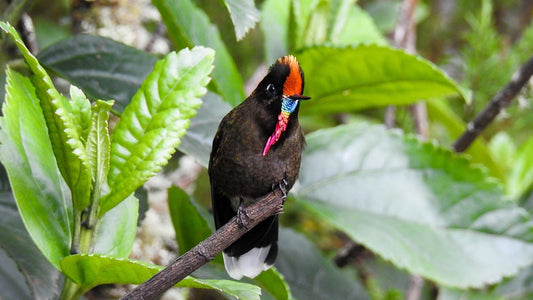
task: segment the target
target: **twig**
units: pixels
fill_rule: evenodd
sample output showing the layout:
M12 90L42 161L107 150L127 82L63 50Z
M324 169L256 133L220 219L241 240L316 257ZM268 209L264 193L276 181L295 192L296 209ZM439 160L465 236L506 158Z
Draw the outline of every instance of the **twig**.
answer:
M531 56L528 61L519 68L513 75L510 81L495 95L487 106L468 124L466 129L460 137L456 140L452 146L452 149L457 152L462 152L466 150L474 140L494 119L500 112L503 109L509 105L512 99L516 96L529 80L533 73L533 56Z
M411 275L409 285L404 299L407 300L416 300L420 299L422 289L424 285L424 280L421 276L417 275Z
M285 198L283 192L276 188L274 191L259 200L255 203L247 207L243 224L239 225L235 217L209 237L190 250L179 257L164 269L120 299L155 299L167 290L200 267L213 259L220 252L226 248L253 227L270 216L281 212Z
M416 53L415 44L416 38L415 29L414 12L417 4L417 0L404 0L402 3L395 28L393 34L393 43L394 47L405 49L409 53ZM393 105L386 107L384 119L385 126L389 129L395 127L396 111L395 107ZM415 115L415 123L417 119L424 120L424 118L417 118Z

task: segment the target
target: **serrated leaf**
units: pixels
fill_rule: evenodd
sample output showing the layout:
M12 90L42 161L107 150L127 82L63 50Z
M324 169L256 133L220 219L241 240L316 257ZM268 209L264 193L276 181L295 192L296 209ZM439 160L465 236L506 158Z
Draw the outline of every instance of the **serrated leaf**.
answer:
M207 168L212 144L213 139L221 119L231 110L231 106L225 102L216 94L209 92L203 97L203 103L195 117L191 119L191 123L179 147L180 151L195 158L199 164Z
M33 55L29 51L25 46L15 29L7 23L0 22L0 27L12 38L23 55L27 64L33 73L32 81L36 88L37 95L40 100L40 105L44 115L49 135L57 162L62 175L71 190L73 203L75 211L81 211L89 205L90 181L90 172L88 164L88 157L71 114L72 108L67 99L56 90L49 76Z
M86 146L86 150L88 155L89 163L92 175L93 187L98 190L96 196L99 197L99 192L100 188L106 181L109 169L110 151L110 139L108 127L109 112L115 101L106 101L98 100L91 109L90 114L90 124Z
M42 112L34 88L28 79L15 72L7 69L7 78L6 101L3 106L3 116L0 120L0 159L7 171L12 189L23 221L32 239L43 254L55 267L59 268L59 262L65 256L69 255L71 239L71 232L72 208L71 195L58 169Z
M62 261L62 267L65 274L75 282L87 290L98 285L115 283L122 284L140 284L159 272L164 267L130 259L120 259L94 254L80 254L67 257ZM189 276L174 286L179 287L214 289L234 297L245 300L252 299L260 299L261 292L259 287L250 284L227 280L216 280L200 279Z
M172 52L154 66L154 70L147 78L128 106L124 111L112 134L110 170L108 176L108 182L110 189L110 194L102 200L99 213L101 215L116 205L154 174L160 170L162 165L166 164L170 156L174 152L190 123L190 119L196 114L196 110L201 104L200 98L206 91L205 87L208 83L214 57L214 52L210 48L196 47L191 50L187 49L182 50L178 53Z
M302 235L288 229L280 230L279 243L279 256L276 262L275 266L284 276L291 289L296 299L344 299L365 300L369 298L360 283L354 279L355 277L345 270L342 270L333 265L333 262L321 255L318 249Z
M1 192L0 197L0 239L1 248L11 257L16 264L16 268L23 274L22 280L16 280L16 284L23 285L27 285L32 296L28 299L44 300L53 299L58 299L60 292L60 285L62 277L56 267L52 265L36 246L32 240L26 229L11 192ZM3 299L21 299L23 294L15 293L16 297L3 293L9 290L13 291L13 282L9 282L8 277L13 275L12 271L4 276L0 275L0 288L0 297L6 297ZM4 263L0 263L3 267L7 267ZM1 284L5 282L6 286Z
M80 89L75 86L71 85L70 90L71 99L71 103L73 122L77 129L78 134L84 143L87 141L87 137L91 126L91 104L84 94Z
M131 252L137 231L137 223L139 212L139 200L133 195L130 196L106 213L103 217L96 236L96 240L94 243L94 252L112 256L118 258L125 258L129 256Z
M500 281L503 277L512 275L533 262L533 226L528 213L513 203L506 201L500 185L488 179L486 174L479 169L471 167L466 159L455 155L449 151L386 131L380 126L348 125L315 132L307 137L308 147L302 158L299 188L294 192L297 198L313 215L345 232L352 238L396 265L414 274L418 274L444 285L461 288L482 286Z
M234 106L242 102L245 98L242 79L233 60L220 36L217 27L211 24L206 14L194 5L191 0L182 0L178 1L170 0L154 0L153 3L157 7L168 30L169 37L173 42L176 49L180 49L184 47L192 47L196 45L201 45L209 47L215 50L216 54L214 63L215 67L212 74L214 84L218 92L222 95L224 100Z
M39 53L38 58L43 65L82 89L90 96L95 99L113 99L117 101L113 109L121 113L152 69L157 60L156 56L112 40L107 38L82 34L73 36L52 45Z
M179 250L178 254L181 255L195 246L200 242L211 235L211 230L207 222L200 213L197 208L192 202L189 195L184 191L178 187L170 187L168 190L168 202L170 214L176 235L175 235Z
M246 34L250 29L252 29L259 20L260 15L259 11L255 8L254 1L246 0L224 0L224 3L230 13L230 17L234 25L235 32L237 41L241 40Z
M423 99L427 100L431 98L452 95L460 95L467 99L462 90L457 84L431 63L417 56L410 55L400 50L372 45L365 46L361 45L357 47L336 48L323 46L310 48L303 51L297 56L306 76L305 94L314 98L301 106L302 113L332 113L345 112L389 105L404 105L413 103Z

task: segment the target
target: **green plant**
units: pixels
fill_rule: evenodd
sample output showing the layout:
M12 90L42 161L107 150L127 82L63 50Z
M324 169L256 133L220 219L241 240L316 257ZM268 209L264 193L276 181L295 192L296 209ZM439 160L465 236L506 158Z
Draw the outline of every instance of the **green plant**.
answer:
M516 202L531 197L533 163L530 158L533 145L530 132L523 132L525 143L493 140L488 147L481 137L468 150L469 158L420 140L398 130L388 131L376 123L381 118L380 109L388 105L402 106L425 100L434 136L447 146L467 125L453 109L469 101L469 89L480 102L487 101L511 76L491 73L499 81L488 84L483 75L492 71L499 60L499 38L492 27L490 6L486 0L479 16L473 14L468 20L473 29L465 41L474 45L463 57L470 68L462 87L429 60L390 47L374 21L380 21L350 0L265 0L259 10L247 1L220 1L228 8L237 40L253 27L260 12L265 64L288 52L296 54L306 75L305 93L314 98L301 105L302 124L321 129L308 134L299 182L285 206L290 225L318 241L326 234L313 228L315 223L343 233L387 262L340 269L301 234L285 228L280 237L280 256L277 267L246 283L225 280L219 258L202 270L201 276L189 277L176 286L214 289L240 299L259 299L261 294L274 299L305 299L314 298L357 299L402 297L409 274L420 274L440 289L439 299L512 297L519 298L532 292L527 284L533 262L533 230L530 213ZM54 43L34 57L25 48L14 29L2 22L2 28L15 40L30 70L31 80L8 67L6 97L0 124L0 159L7 171L24 228L11 202L0 197L0 211L10 217L0 224L8 232L20 232L26 244L0 231L1 246L21 268L32 294L48 300L61 290L63 299L75 298L97 285L113 283L140 284L163 267L129 259L137 221L137 201L132 193L165 164L176 147L206 167L211 143L217 124L226 111L244 99L243 81L232 53L221 37L224 28L213 25L205 12L191 1L154 0L176 49L190 47L159 60L155 56L98 36L77 35ZM207 210L185 192L174 187L168 190L170 210L181 254L213 232ZM69 100L57 91L44 68L78 86L71 88ZM107 123L109 110L122 117L110 134ZM520 61L515 54L504 70L513 70ZM395 279L386 278L377 266L393 271ZM481 32L488 42L482 44L474 38ZM57 269L68 278L62 288ZM109 70L109 62L121 62L120 68ZM527 49L528 41L519 41L516 48ZM256 16L249 22L241 22L245 15ZM85 95L92 99L115 99L90 103ZM181 78L184 69L192 70ZM368 268L370 272L357 277ZM484 52L486 59L477 58Z

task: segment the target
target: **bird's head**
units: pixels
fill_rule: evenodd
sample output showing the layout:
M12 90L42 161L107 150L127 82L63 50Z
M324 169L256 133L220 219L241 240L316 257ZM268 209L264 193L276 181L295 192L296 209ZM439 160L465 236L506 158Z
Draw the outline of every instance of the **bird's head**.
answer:
M311 98L302 95L304 87L304 76L302 71L296 58L291 55L287 55L278 59L270 68L268 73L258 86L257 93L261 93L262 99L266 99L266 105L279 112L276 125L274 131L267 141L262 154L265 156L268 152L271 146L275 144L279 139L282 133L286 130L291 114L296 111L300 100L306 100Z

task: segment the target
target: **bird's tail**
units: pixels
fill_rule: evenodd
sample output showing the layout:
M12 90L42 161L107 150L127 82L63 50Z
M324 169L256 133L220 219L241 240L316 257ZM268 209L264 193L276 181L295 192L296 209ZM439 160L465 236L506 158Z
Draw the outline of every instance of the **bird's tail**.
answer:
M278 215L268 218L253 228L226 249L223 253L224 262L227 273L233 278L238 280L245 276L253 279L263 271L268 269L273 265L277 255L278 245L277 247L278 233Z

